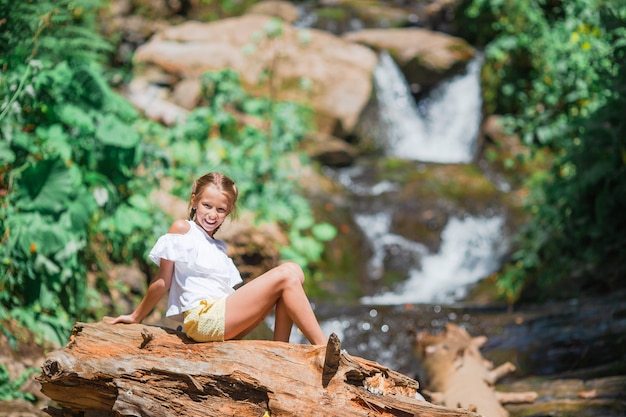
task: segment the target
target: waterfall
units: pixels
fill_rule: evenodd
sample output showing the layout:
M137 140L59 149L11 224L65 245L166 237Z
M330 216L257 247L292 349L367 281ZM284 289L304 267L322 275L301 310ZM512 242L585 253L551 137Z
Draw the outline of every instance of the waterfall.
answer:
M371 246L372 254L366 261L368 276L372 281L381 283L386 271L385 258L391 253L401 251L409 263L406 278L394 288L364 294L360 301L366 305L391 305L419 303L452 303L464 297L471 285L495 272L499 267L510 246L506 226L506 213L499 210L487 209L482 213L474 216L467 214L451 215L441 233L441 245L436 253L431 252L423 243L409 239L392 231L392 219L396 210L392 204L372 204L377 200L394 201L394 195L402 192L401 184L371 175L373 170L363 163L352 167L334 170L327 168L323 172L352 193L353 219Z
M438 253L423 255L420 267L413 267L407 279L394 290L380 294L361 298L363 304L379 304L394 305L408 303L451 303L466 295L467 286L489 275L498 269L502 258L508 249L508 243L502 239L504 219L501 215L487 218L467 217L463 219L451 218L442 233L442 245ZM390 236L381 235L376 237L383 243L392 240ZM423 248L419 252L424 254Z
M374 81L381 121L386 135L387 151L389 155L418 161L444 163L468 163L472 161L481 118L481 106L482 102L479 77L482 60L480 55L470 62L465 74L459 75L437 87L425 98L416 103L404 76L388 53L382 52L374 74Z

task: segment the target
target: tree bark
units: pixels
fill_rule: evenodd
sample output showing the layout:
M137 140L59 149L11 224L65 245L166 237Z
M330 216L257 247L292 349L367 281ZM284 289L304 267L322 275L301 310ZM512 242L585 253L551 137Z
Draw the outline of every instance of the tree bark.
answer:
M50 415L77 416L113 416L128 415L157 417L216 416L379 416L468 417L476 415L469 411L438 406L417 398L418 382L376 363L349 355L340 349L339 341L333 338L327 347L252 340L205 343L194 343L183 334L170 329L139 324L124 325L100 323L77 323L67 346L49 354L43 366L40 380L43 392L63 409L46 409Z

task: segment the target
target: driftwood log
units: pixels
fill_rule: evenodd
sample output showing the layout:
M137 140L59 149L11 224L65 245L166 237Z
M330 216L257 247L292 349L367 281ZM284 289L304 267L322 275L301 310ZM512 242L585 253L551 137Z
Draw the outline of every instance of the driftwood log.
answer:
M410 416L436 417L477 416L472 412L435 405L419 398L417 381L374 362L351 356L340 350L339 340L332 338L327 346L316 346L267 341L246 340L209 343L194 343L181 333L166 328L137 324L128 325L101 323L77 323L67 346L48 355L39 378L43 392L62 409L49 407L46 411L53 416L120 416L127 415L156 417L167 416L308 416Z
M444 333L436 334L421 332L417 334L416 355L425 372L424 378L426 389L421 392L434 403L448 407L457 407L473 411L485 417L507 417L509 413L501 404L534 402L538 395L534 392L522 392L508 393L495 391L494 384L500 379L516 369L512 363L507 362L495 368L491 362L484 359L479 350L488 341L485 336L471 337L466 330L452 323L447 323Z

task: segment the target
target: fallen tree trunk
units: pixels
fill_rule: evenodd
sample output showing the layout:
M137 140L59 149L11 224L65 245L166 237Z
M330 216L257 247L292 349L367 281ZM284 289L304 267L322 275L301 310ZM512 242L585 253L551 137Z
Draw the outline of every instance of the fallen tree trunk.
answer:
M427 389L422 392L434 403L449 407L458 407L476 412L486 417L507 417L509 414L502 404L513 403L534 402L538 395L534 392L517 392L513 393L499 392L494 391L494 385L498 380L516 369L512 363L508 362L495 368L492 363L483 358L479 350L487 341L486 336L471 337L466 330L452 323L448 323L443 333L434 335L427 332L420 332L417 336L416 352L418 359L425 371L425 377Z
M232 341L196 344L175 330L141 324L115 325L100 322L91 324L77 323L67 346L49 354L43 366L40 381L43 393L64 409L46 409L50 415L76 416L83 415L113 416L128 415L159 417L212 416L398 416L449 417L476 416L471 412L438 406L417 398L418 382L371 361L351 356L340 350L338 340L331 339L328 346L315 346L266 341Z

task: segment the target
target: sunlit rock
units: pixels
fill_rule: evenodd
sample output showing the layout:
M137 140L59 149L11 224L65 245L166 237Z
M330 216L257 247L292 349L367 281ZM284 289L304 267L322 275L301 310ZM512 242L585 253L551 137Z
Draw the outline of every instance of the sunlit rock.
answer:
M135 55L136 64L145 66L154 65L182 79L197 78L204 72L225 69L232 69L240 74L243 87L251 94L268 96L283 100L291 100L310 105L314 110L319 129L328 133L335 131L351 132L370 96L372 89L372 74L377 61L377 55L368 48L317 30L301 30L284 23L278 30L271 18L255 14L208 23L190 21L176 26L171 26L159 32L149 41L138 48Z

